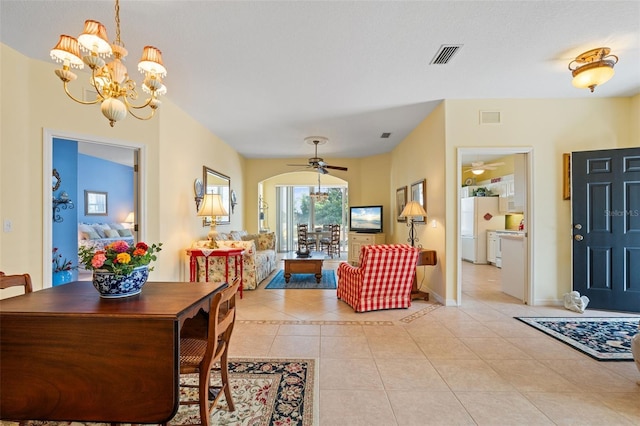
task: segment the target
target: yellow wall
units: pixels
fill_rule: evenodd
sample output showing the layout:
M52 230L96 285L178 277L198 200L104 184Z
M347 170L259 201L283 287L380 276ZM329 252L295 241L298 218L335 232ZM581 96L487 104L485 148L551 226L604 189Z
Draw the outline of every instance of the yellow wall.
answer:
M534 281L535 288L534 303L555 303L571 288L571 203L562 199L561 187L562 179L562 153L576 151L639 146L637 124L639 95L634 98L617 98L513 100L446 100L446 113L446 218L448 223L457 224L458 207L457 190L456 149L464 147L533 147L533 192L531 196L533 215L528 229L533 237ZM446 231L446 254L447 264L454 264L457 256L457 226L449 226ZM480 110L502 111L503 122L499 125L480 126L477 119ZM447 298L457 293L457 281L456 268L450 268L447 272Z
M396 189L404 186L408 186L408 200L410 200L410 184L426 178L426 209L428 216L425 224L417 225L416 234L422 247L437 250L438 262L436 266L418 267L417 272L417 279L421 289L429 289L436 300L445 303L447 297L445 272L449 261L445 256L445 230L448 222L445 210L445 169L443 160L445 149L445 113L444 104L441 104L413 130L394 150L392 154L390 202L395 206L395 195ZM407 243L409 230L406 223L397 222L394 213L390 216L394 223L391 239L387 234L387 242Z
M101 139L144 146L146 150L146 168L143 172L146 183L146 211L144 237L149 242L163 242L164 246L151 278L155 280L179 280L183 278L181 274L181 252L193 239L206 236L208 230L201 226L201 219L196 216L192 180L202 176L203 164L230 176L233 188L242 196L244 159L232 149L165 99L157 117L147 122L128 117L111 128L96 106L83 106L72 101L63 93L62 84L54 74L55 64L30 59L0 43L1 72L0 77L0 90L2 94L0 106L0 221L10 220L14 226L12 232L0 232L0 269L8 273L31 273L35 291L41 288L44 280L50 280L50 265L43 265L51 254L45 254L47 239L43 229L43 215L51 212L43 203L43 159L49 156L43 150L43 130L47 129ZM72 93L80 93L80 85L88 79L88 73L81 71L71 89ZM240 208L232 217L230 227L241 228L245 219Z

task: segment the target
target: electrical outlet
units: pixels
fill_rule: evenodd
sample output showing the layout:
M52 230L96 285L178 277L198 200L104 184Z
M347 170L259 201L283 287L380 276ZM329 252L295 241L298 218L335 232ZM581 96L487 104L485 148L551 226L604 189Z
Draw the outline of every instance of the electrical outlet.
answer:
M12 224L11 220L7 220L9 219L5 220L4 219L3 231L7 233L12 231Z

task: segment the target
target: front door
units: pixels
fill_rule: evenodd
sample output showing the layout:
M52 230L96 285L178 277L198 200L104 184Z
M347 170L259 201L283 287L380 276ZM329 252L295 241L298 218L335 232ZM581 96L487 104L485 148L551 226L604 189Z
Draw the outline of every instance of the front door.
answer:
M590 298L589 307L608 310L640 312L640 148L630 148L598 151L573 152L571 165L572 181L573 253L573 289Z

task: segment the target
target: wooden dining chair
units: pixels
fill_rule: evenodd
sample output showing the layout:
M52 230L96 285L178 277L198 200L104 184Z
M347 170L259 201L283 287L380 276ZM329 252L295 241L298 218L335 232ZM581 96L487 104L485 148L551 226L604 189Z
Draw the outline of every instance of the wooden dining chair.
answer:
M200 408L201 425L210 426L210 417L217 404L220 397L224 393L230 413L236 410L232 398L228 370L228 350L236 316L236 296L240 283L240 278L236 277L228 288L217 293L212 300L208 316L208 328L204 336L191 335L180 338L180 374L199 374L198 385L181 384L180 387L198 387L198 400L180 401L180 405L191 405L198 404ZM221 380L221 386L210 386L211 370L220 372ZM219 369L215 364L219 362Z
M308 224L298 224L298 249L303 247L311 250L312 246L314 250L317 250L318 245L317 244L317 240L313 237L308 236Z
M24 287L24 294L31 293L33 291L31 279L29 274L11 275L6 275L4 272L0 271L0 289L6 289L12 287Z

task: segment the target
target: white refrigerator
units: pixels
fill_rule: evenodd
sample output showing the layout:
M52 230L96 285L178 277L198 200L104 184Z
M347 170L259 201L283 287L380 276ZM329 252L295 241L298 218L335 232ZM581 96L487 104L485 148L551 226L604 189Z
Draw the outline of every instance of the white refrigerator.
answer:
M461 229L462 251L462 259L477 264L487 264L487 231L504 229L505 221L505 217L499 213L499 197L468 197L461 199Z

